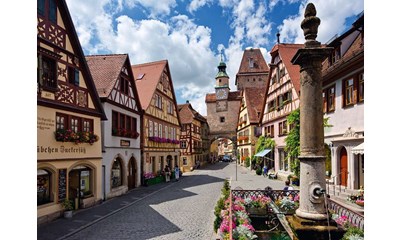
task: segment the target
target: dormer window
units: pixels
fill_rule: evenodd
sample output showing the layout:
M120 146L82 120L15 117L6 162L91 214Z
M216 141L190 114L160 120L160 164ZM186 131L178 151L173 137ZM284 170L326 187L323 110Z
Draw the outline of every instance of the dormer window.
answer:
M329 64L332 65L336 62L341 58L340 49L340 45L338 48L337 46L331 54L329 58Z
M253 58L249 58L249 68L254 68L254 62Z

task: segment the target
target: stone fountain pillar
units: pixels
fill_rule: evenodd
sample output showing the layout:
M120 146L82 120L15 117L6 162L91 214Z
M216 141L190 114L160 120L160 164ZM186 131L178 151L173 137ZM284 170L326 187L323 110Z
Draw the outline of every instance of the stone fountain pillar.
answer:
M299 49L291 61L295 65L300 65L300 154L299 158L300 162L300 205L293 217L288 219L300 239L328 239L331 232L336 236L337 228L334 222L328 220L328 216L325 207L324 191L326 186L325 181L325 162L324 139L323 114L322 83L322 61L332 52L332 48L321 47L321 43L316 40L320 20L316 15L316 10L314 4L310 3L306 6L305 17L301 24L306 40L304 48ZM331 237L331 239L340 239L335 237Z

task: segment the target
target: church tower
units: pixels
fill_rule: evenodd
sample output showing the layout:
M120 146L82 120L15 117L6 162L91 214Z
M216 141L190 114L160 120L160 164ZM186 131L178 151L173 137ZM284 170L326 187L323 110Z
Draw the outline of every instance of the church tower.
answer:
M218 66L218 72L215 78L216 79L215 90L217 112L222 111L227 111L228 99L230 87L229 89L229 77L226 72L226 64L223 62L222 57L222 53L221 55L221 60Z

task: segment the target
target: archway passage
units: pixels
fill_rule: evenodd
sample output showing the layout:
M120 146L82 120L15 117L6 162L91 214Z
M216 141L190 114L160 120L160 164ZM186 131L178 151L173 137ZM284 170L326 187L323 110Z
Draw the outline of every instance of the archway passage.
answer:
M343 186L347 186L348 165L347 162L347 152L345 148L346 147L342 147L342 148L340 152L340 184Z
M137 171L136 162L134 157L131 157L130 161L129 159L128 176L128 188L129 190L135 188L136 186L136 179Z

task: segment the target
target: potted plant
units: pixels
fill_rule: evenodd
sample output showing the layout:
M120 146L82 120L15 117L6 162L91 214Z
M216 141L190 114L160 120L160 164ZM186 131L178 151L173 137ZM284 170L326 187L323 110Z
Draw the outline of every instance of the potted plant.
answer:
M64 212L64 217L67 218L72 218L74 206L73 205L73 201L66 198L61 204L65 211Z

